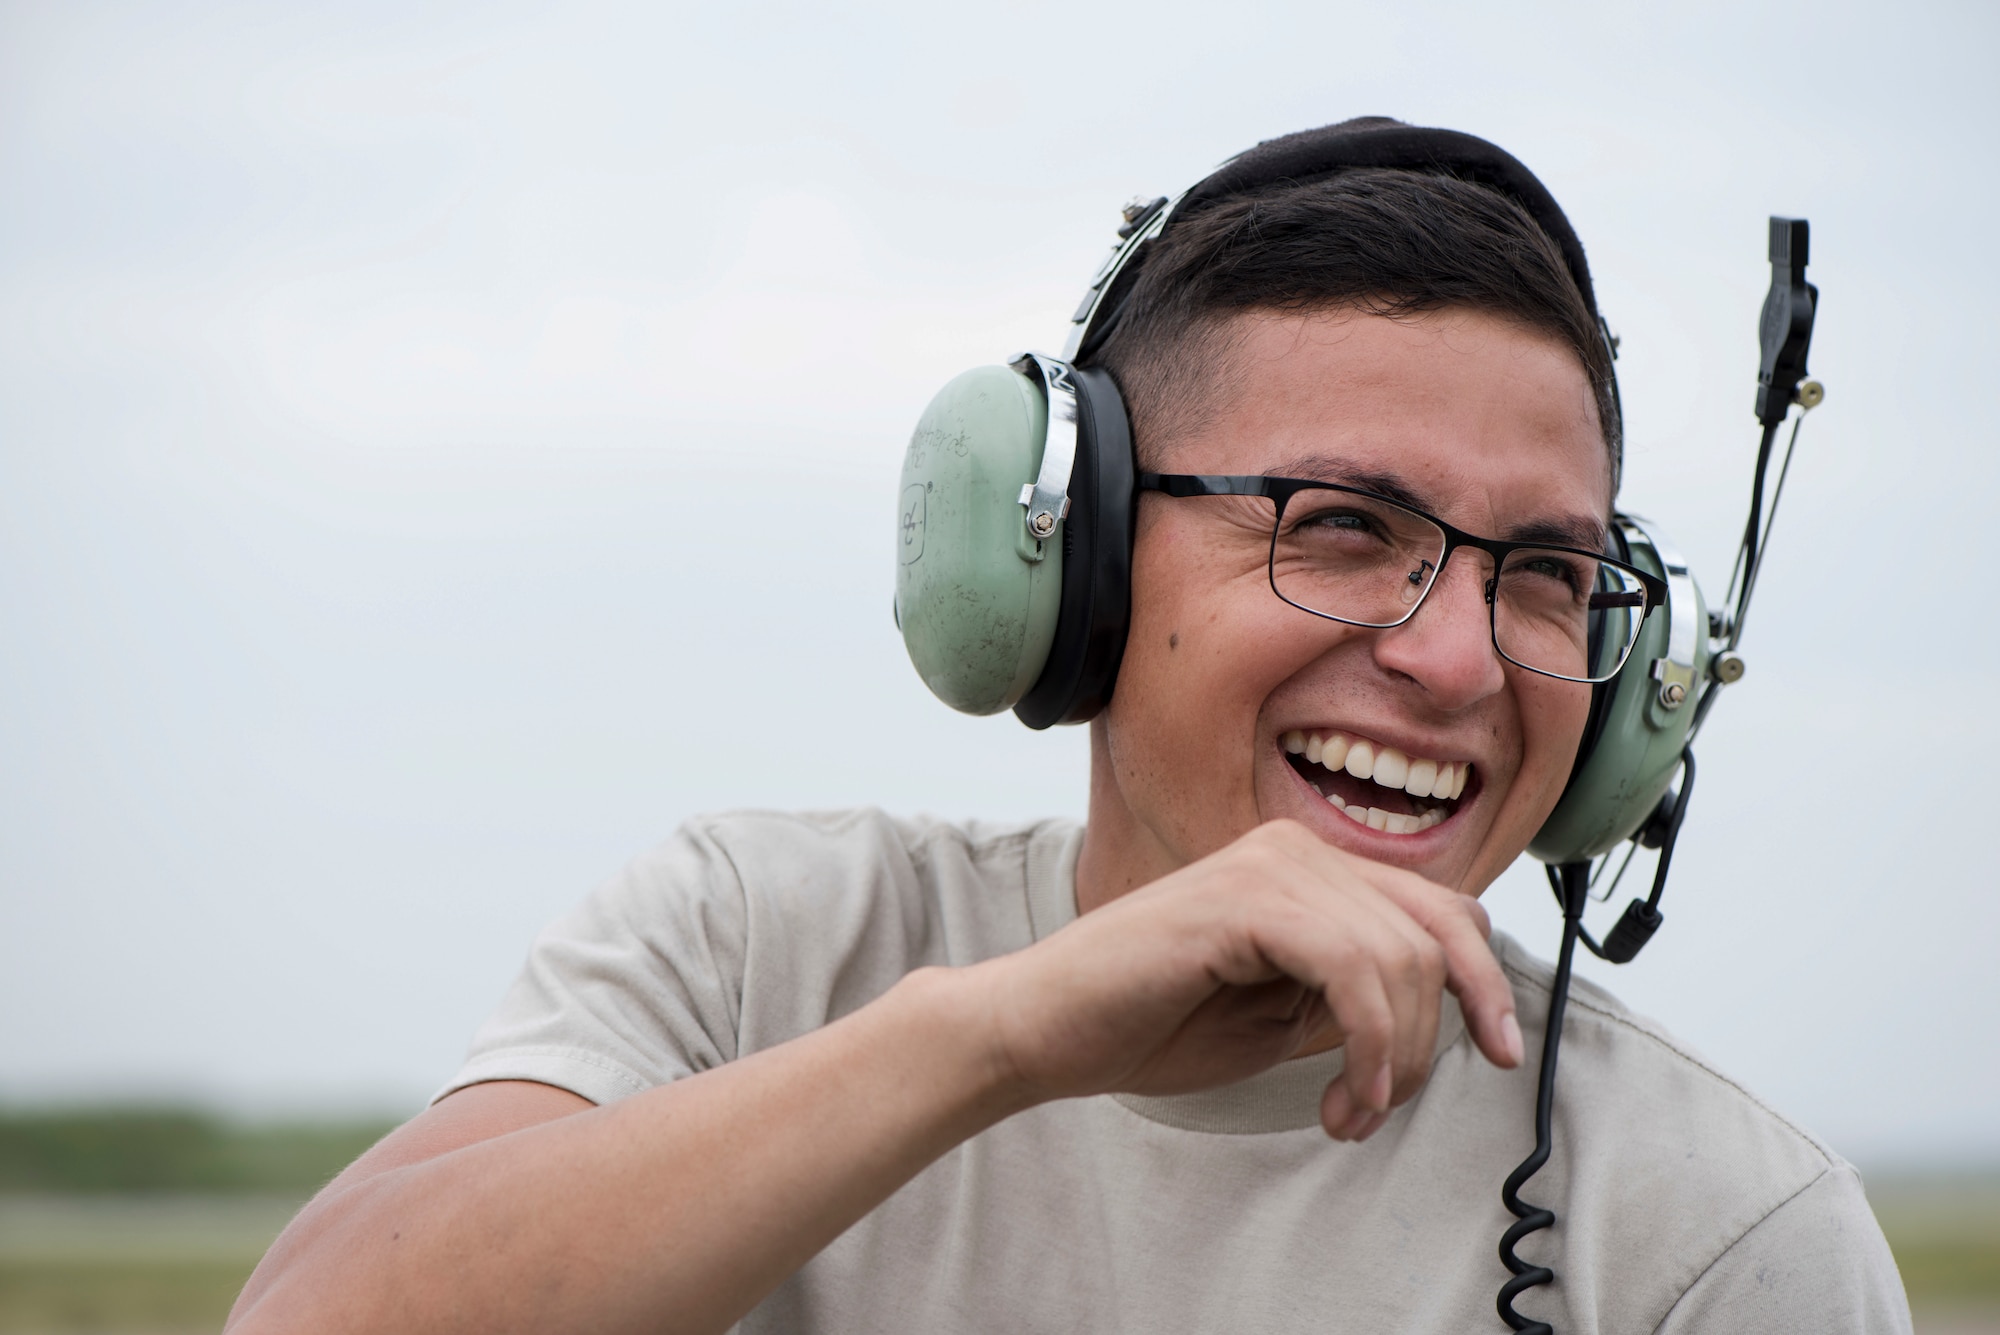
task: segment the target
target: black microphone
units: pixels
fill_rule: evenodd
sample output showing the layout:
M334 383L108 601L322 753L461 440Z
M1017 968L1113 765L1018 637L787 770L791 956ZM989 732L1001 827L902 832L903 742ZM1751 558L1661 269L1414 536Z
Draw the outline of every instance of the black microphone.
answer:
M1763 307L1760 322L1761 363L1755 411L1762 424L1772 427L1784 420L1797 393L1800 381L1806 376L1806 355L1811 338L1819 289L1805 279L1809 245L1809 222L1772 216L1769 221L1769 256L1772 267L1772 282Z

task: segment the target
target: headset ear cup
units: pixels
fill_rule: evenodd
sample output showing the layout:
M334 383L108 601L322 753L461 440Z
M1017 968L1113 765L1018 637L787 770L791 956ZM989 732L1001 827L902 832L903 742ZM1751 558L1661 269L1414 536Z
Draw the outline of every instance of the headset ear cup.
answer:
M1070 506L1064 528L1061 604L1046 665L1040 676L1015 707L1016 716L1031 728L1088 721L1103 709L1112 695L1130 621L1131 567L1136 491L1135 466L1130 424L1117 384L1106 370L1092 368L1072 368L1078 408L1077 452L1069 487Z
M904 457L898 514L896 620L913 664L934 695L961 712L989 715L1011 707L1043 673L1056 633L1064 582L1063 528L1041 541L1028 533L1020 490L1036 478L1047 440L1048 404L1043 386L1008 366L985 366L957 376L933 398L916 427Z
M1698 701L1691 695L1675 709L1663 705L1652 665L1666 654L1674 609L1671 604L1653 610L1618 677L1594 687L1591 710L1577 760L1564 793L1527 850L1544 863L1559 865L1596 858L1631 837L1650 819L1680 763ZM1625 558L1653 573L1665 574L1665 562L1641 533L1641 541L1624 547ZM1685 585L1697 624L1706 625L1706 611L1691 577ZM1702 639L1695 664L1698 680L1706 676L1706 639Z

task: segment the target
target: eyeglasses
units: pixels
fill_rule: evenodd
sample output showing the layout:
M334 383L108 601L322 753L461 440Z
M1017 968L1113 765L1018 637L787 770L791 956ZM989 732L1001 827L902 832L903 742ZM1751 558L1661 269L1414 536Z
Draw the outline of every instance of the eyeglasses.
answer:
M1365 628L1399 627L1416 614L1455 549L1472 548L1487 555L1491 572L1484 587L1494 648L1507 661L1540 674L1576 682L1603 682L1617 675L1631 653L1647 614L1667 598L1665 580L1608 556L1576 548L1478 538L1414 508L1359 489L1327 482L1279 477L1140 473L1138 487L1175 497L1228 496L1264 497L1274 506L1268 562L1270 587L1282 601L1319 617Z

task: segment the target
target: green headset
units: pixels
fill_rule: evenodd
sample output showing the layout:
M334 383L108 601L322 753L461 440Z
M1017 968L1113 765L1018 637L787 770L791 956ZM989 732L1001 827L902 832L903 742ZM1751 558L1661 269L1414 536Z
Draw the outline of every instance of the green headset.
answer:
M895 612L910 658L926 684L945 704L974 715L1009 709L1031 728L1088 721L1111 699L1129 620L1135 469L1129 422L1118 387L1105 370L1074 364L1096 350L1121 313L1147 249L1177 218L1208 201L1279 180L1309 180L1364 166L1446 172L1496 188L1525 207L1557 244L1594 315L1595 297L1581 245L1552 196L1523 165L1491 143L1460 133L1368 118L1267 142L1227 163L1181 196L1129 207L1116 245L1075 313L1063 358L1027 353L1008 366L977 367L954 378L930 402L911 437L902 470ZM1653 524L1622 512L1614 520L1614 554L1666 580L1670 596L1651 614L1620 676L1594 687L1590 713L1568 787L1529 850L1551 865L1592 860L1635 836L1656 847L1680 802L1663 801L1681 764L1701 695L1714 683L1708 610L1687 565Z

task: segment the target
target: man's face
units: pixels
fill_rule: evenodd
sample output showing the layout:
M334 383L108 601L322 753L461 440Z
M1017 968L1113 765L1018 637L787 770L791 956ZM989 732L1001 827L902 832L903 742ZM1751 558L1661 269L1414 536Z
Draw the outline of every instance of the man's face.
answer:
M1134 558L1132 626L1113 701L1094 729L1092 834L1109 837L1134 872L1142 862L1155 876L1215 850L1265 820L1295 818L1334 845L1476 895L1522 851L1554 804L1570 772L1589 703L1589 687L1537 675L1506 662L1494 651L1483 585L1491 572L1481 552L1457 550L1412 620L1391 630L1360 629L1310 615L1279 600L1267 580L1272 503L1259 497L1171 498L1148 492L1140 500ZM1575 354L1550 337L1485 313L1451 310L1398 320L1353 312L1238 316L1235 374L1207 425L1169 442L1152 466L1174 473L1285 475L1395 490L1437 517L1475 534L1502 539L1555 528L1601 531L1611 506L1610 467L1586 375ZM1411 795L1425 762L1469 773L1456 800ZM1401 755L1408 776L1392 787L1399 765L1343 762L1335 739ZM1353 817L1372 807L1393 817L1374 829ZM1287 748L1317 737L1323 743L1301 755Z

